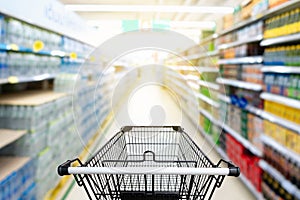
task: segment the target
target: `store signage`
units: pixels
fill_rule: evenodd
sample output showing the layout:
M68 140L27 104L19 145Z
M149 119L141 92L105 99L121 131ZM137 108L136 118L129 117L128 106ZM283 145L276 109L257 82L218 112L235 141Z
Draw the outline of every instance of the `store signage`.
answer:
M85 37L90 34L95 34L94 30L86 24L84 20L75 13L67 10L63 4L56 0L38 0L40 1L32 0L17 0L13 1L9 0L0 0L0 12L2 13L41 27L76 39L85 42L92 44L92 41L88 41L90 37Z

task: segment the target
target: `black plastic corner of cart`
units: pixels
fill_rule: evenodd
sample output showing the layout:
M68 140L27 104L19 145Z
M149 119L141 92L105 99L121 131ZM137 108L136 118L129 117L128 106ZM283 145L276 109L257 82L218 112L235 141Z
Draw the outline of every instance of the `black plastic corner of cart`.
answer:
M238 177L240 174L240 168L238 167L229 167L229 172L228 176L233 176Z
M174 131L181 132L183 132L183 128L180 126L174 126L172 127Z
M59 166L57 169L57 171L60 176L69 175L70 175L68 172L68 167L66 166Z
M128 132L132 130L132 126L125 126L121 128L121 131L124 132Z

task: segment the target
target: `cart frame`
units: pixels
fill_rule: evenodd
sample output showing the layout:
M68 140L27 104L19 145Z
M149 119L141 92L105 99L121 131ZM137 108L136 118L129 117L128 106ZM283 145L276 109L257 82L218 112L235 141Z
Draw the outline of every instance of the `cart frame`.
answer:
M73 174L78 185L84 187L90 199L119 199L123 200L132 199L144 200L165 199L175 200L184 199L211 199L215 189L220 187L226 175L238 177L240 173L240 169L231 163L221 159L217 164L213 164L209 159L184 130L179 126L125 126L116 134L95 154L84 165L79 159L69 160L62 164L58 168L58 173L60 176ZM73 162L80 165L77 167L72 167ZM226 163L226 167L220 167L224 165Z

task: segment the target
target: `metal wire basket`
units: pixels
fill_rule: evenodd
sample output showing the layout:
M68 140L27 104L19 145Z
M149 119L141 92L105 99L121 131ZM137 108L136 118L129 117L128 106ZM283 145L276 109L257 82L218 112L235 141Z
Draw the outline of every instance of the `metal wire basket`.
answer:
M172 200L187 199L211 199L216 188L220 187L226 175L239 177L240 169L227 161L221 160L215 165L209 159L193 141L183 130L180 126L126 126L105 144L93 157L83 164L79 159L69 160L58 167L58 172L60 176L73 174L78 185L84 187L90 199L116 199L125 200L130 199L157 200L168 199ZM79 162L79 167L70 167L73 162ZM225 163L227 167L221 167L221 163Z

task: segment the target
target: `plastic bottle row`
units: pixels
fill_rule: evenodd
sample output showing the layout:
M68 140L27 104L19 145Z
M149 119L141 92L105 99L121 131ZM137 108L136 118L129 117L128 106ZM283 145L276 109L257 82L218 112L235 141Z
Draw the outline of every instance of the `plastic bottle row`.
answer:
M15 44L27 48L32 48L35 41L42 41L44 45L43 50L60 50L68 52L76 52L77 54L81 54L85 55L89 53L92 49L90 46L72 39L65 37L53 32L34 26L16 19L4 16L0 14L0 43L9 44Z
M274 65L293 66L300 66L300 45L289 45L287 46L277 46L279 47L266 48L264 54L264 64L267 65Z
M292 10L276 16L266 20L265 23L265 27L264 38L270 38L297 33L300 32L300 9L298 8Z
M264 82L266 87L265 88L266 92L270 92L271 93L288 97L295 99L300 99L300 75L296 74L284 74L272 73L268 73L264 75Z

